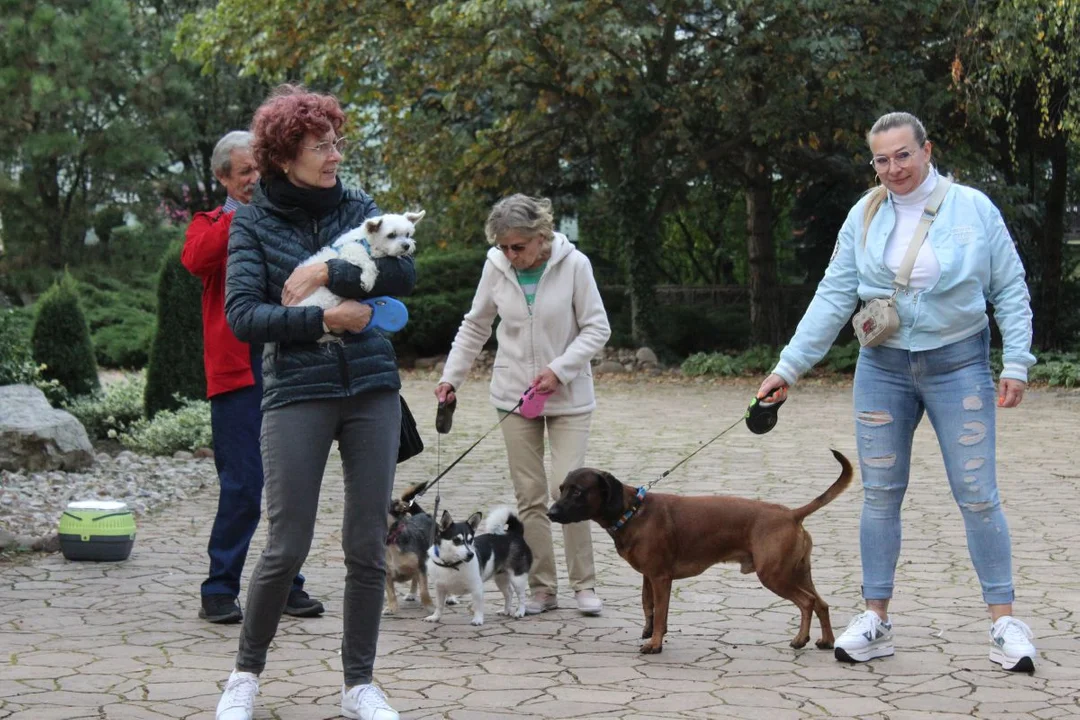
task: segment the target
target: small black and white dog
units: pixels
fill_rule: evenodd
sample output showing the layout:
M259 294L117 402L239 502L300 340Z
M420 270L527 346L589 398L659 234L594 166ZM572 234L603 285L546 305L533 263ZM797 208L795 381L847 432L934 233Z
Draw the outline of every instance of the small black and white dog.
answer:
M474 535L482 517L480 512L475 513L465 522L454 522L448 512L444 511L438 522L436 542L428 550L428 575L435 585L436 597L434 612L424 619L430 622L440 622L445 598L451 594L469 594L472 599L473 616L471 624L479 627L484 622L483 585L486 580L493 578L504 597L504 607L499 614L520 618L524 616L528 584L528 573L532 563L532 553L524 538L524 527L514 511L507 507L500 507L491 512L485 524L483 534ZM517 609L513 610L511 589L518 599Z

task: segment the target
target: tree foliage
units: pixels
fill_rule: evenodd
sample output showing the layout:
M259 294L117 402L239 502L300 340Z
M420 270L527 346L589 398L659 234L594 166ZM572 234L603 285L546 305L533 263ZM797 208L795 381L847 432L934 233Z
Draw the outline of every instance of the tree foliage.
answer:
M76 281L66 270L60 278L42 297L39 301L32 331L31 341L35 362L45 366L41 373L46 379L58 381L72 397L91 393L100 387L97 368L88 325L80 303Z
M202 400L206 393L206 382L203 361L203 346L201 304L202 285L200 281L183 267L180 259L182 244L177 243L162 259L158 282L157 324L150 352L145 394L146 417L151 419L161 410L174 410L180 407L183 399Z

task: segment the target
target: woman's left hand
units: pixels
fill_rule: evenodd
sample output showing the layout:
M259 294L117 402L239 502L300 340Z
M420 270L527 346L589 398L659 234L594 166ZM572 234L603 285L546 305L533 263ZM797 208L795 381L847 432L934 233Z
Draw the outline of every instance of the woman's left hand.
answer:
M1018 406L1021 402L1026 388L1026 383L1017 379L1002 378L999 382L999 388L998 407L1010 408Z
M315 264L296 268L287 280L282 290L282 306L294 306L310 295L319 288L328 284L329 276L329 266L325 263L315 263Z
M560 381L553 371L549 368L545 368L533 381L533 385L539 393L548 394L555 392L560 385Z

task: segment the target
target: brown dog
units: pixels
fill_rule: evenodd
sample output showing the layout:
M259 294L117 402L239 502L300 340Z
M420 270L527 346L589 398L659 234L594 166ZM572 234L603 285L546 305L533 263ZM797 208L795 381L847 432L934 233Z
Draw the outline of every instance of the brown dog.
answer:
M643 575L642 602L645 620L641 653L660 653L666 629L672 580L698 575L719 562L739 562L743 573L756 572L761 583L776 594L795 603L802 613L798 633L790 644L797 649L808 643L812 612L817 614L823 635L816 645L822 649L832 648L834 639L827 605L818 594L811 579L811 537L801 524L805 517L831 502L850 485L853 466L840 452L831 451L843 468L839 477L820 497L797 509L750 499L727 496L684 497L650 492L641 500L636 489L626 486L609 473L587 467L570 472L561 486L559 500L547 511L551 521L564 523L594 520L612 536L618 554Z

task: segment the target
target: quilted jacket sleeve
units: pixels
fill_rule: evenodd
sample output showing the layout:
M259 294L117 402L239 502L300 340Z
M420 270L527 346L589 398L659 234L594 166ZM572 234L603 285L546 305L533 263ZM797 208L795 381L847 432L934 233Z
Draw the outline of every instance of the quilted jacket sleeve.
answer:
M235 335L243 342L254 343L283 342L313 342L322 336L322 309L314 306L296 307L285 307L269 300L267 267L259 240L253 230L253 223L250 208L244 207L238 209L230 229L229 252L227 264L225 309L228 322Z

